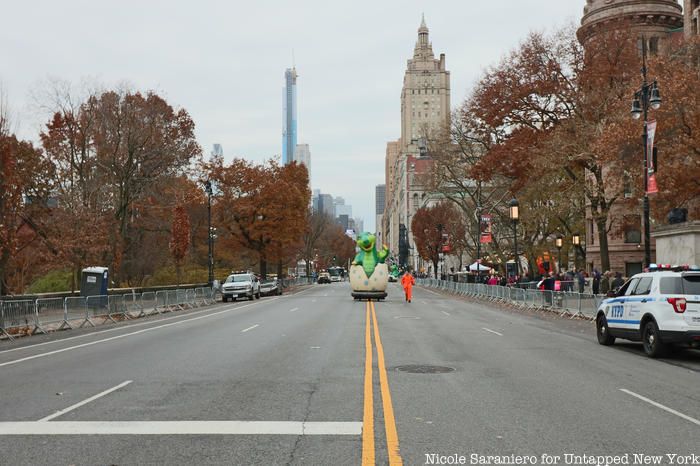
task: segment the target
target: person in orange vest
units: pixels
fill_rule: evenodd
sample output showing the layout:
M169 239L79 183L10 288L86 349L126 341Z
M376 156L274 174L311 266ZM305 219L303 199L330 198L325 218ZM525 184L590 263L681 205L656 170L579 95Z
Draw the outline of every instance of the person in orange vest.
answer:
M405 293L405 297L406 301L410 303L412 298L412 288L415 283L415 279L410 272L406 272L401 279L401 283L404 289Z

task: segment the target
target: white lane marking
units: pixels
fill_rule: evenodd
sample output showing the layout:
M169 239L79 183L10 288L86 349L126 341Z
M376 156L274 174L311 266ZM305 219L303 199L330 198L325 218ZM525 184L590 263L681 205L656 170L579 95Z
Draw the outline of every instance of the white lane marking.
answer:
M143 322L130 323L126 326L119 327L96 331L80 335L39 343L1 351L0 354L29 349L46 345L54 344L81 338L83 338L126 329L163 322L190 316L197 315L213 310L209 308L201 310L192 312L181 315L176 315L156 320L151 320ZM233 307L227 306L225 310L232 310L240 308L247 307L247 305ZM267 302L281 299L281 297L273 297L264 301ZM224 303L217 303L210 306L215 307L219 307ZM151 314L145 317L148 317L159 314Z
M68 422L58 421L54 422L0 422L0 435L159 435L318 435L361 435L362 422L300 422L278 421L267 422L249 421L156 421Z
M207 318L262 303L258 302L234 307L220 311L188 319L185 319L170 323L147 328L136 331L94 341L72 346L30 356L2 363L0 363L0 367L16 364L22 362L39 358L72 350L90 346L139 334L159 329L182 324L188 322Z
M422 292L423 291L426 291L431 293L435 295L442 296L441 294L433 291L427 288L423 287L421 287Z
M259 324L256 324L252 326L241 331L241 333L244 333L256 328L257 326L258 328Z
M487 328L483 328L481 329L491 333L501 336L503 336L503 334Z
M44 422L49 421L80 407L97 399L128 385L133 382L130 380L128 380L116 386L95 395L71 406L61 410L55 412L55 413L40 419L36 422Z
M290 309L289 312L295 312L299 309L297 308L292 308L294 309Z
M686 420L690 422L700 426L700 420L691 417L677 411L636 393L626 389L618 389L621 391L635 397L652 405L668 412Z
M445 311L441 311L444 315L448 316L452 315L451 314Z

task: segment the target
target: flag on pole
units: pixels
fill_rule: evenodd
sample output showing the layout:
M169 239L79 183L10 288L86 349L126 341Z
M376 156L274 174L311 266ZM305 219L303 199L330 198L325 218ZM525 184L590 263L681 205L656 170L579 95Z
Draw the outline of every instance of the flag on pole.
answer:
M492 243L492 214L482 214L480 221L480 243Z
M647 122L647 173L644 174L647 178L647 184L646 182L647 189L646 193L651 194L658 193L658 189L655 174L655 169L653 159L654 142L657 125L657 121L654 120Z

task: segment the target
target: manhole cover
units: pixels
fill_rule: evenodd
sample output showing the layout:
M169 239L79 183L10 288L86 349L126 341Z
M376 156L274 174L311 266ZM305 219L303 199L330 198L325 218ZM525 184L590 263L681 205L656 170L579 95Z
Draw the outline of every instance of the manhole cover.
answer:
M397 371L412 373L425 374L447 373L455 371L455 368L443 366L421 365L403 365L393 368Z

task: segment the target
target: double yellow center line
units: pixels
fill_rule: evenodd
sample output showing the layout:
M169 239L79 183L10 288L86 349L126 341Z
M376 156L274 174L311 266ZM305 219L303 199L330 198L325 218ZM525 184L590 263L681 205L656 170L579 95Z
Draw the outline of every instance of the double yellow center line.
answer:
M399 450L399 444L392 402L389 388L383 349L379 332L374 302L368 300L366 308L366 325L365 340L366 350L364 388L364 406L362 444L362 466L375 465L373 382L373 350L371 334L371 327L373 322L375 345L376 343L378 368L384 417L386 440L390 466L403 465Z

